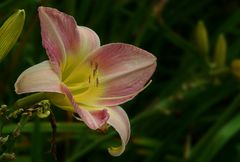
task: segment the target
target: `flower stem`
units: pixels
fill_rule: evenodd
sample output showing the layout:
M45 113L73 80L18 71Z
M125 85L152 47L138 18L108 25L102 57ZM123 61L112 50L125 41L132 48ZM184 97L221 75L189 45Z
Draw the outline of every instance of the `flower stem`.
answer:
M5 149L1 150L0 154L2 157L3 153L7 153L11 152L17 138L19 136L22 129L27 122L30 118L31 117L27 114L23 115L22 116L19 123L18 123L16 127L10 136L6 143L6 145Z
M10 135L3 147L0 147L0 161L4 159L13 159L15 158L15 154L10 152L12 152L12 151L18 136L19 136L21 131L25 125L32 116L32 112L31 111L27 111L28 108L30 108L34 105L40 102L46 98L44 93L37 93L30 95L20 99L16 101L14 105L11 108L11 109L8 114L5 114L4 111L3 107L1 107L1 111L2 116L0 122L0 136L1 134L1 130L4 125L5 121L5 119L9 119L13 117L17 117L17 115L21 113L21 117L19 122L16 127ZM26 111L27 112L24 112L24 108ZM5 117L3 116L6 115Z
M55 161L57 161L57 157L56 153L57 155L56 140L56 132L57 126L55 117L53 112L51 111L49 120L52 128L52 136L51 143L51 147L50 151L53 156Z
M15 105L13 106L16 108L27 108L45 99L46 99L45 93L36 93L31 95L30 95L20 99L16 101Z

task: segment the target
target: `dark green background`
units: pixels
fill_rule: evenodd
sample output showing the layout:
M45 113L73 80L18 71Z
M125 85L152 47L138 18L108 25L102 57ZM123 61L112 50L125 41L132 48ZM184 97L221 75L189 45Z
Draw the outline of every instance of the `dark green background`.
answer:
M154 54L157 58L158 65L150 86L133 100L123 105L132 123L132 136L124 154L119 157L113 157L108 154L107 147L119 142L118 136L111 136L112 128L105 134L89 130L86 126L69 117L65 111L52 107L58 124L57 133L57 152L58 162L104 162L108 161L119 162L127 161L160 162L240 162L240 116L239 111L240 107L239 80L232 75L230 65L233 59L240 58L240 2L236 0L203 0L199 1L185 0L168 0L163 7L164 0L48 0L41 1L33 0L1 0L0 5L0 20L2 24L16 9L25 9L26 19L24 29L17 44L0 65L0 104L13 105L16 100L24 96L17 96L14 91L14 83L19 74L28 67L47 59L45 52L41 44L39 21L37 14L37 7L41 5L53 7L74 16L78 24L92 28L99 36L102 44L114 42L123 42L133 44ZM15 146L14 152L17 156L16 162L39 161L49 162L54 160L48 152L50 148L51 129L47 119L41 119L33 118L23 131ZM198 49L193 37L196 24L200 20L204 21L209 35L209 56L212 57L217 37L220 33L224 34L227 41L227 58L226 63L227 73L211 74L212 70L204 60ZM3 131L6 135L11 132L18 120L8 124Z

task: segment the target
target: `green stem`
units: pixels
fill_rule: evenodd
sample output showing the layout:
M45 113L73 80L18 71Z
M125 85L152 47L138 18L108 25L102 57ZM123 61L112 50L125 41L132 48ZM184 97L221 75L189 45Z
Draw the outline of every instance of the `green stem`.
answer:
M7 106L5 105L0 105L0 137L2 134L2 130L4 125L6 121L6 119L5 115L7 111Z
M45 99L46 99L45 93L36 93L31 95L30 95L20 99L16 101L16 102L14 106L16 108L27 108Z
M13 148L18 136L20 135L20 133L24 126L30 118L32 116L29 114L22 114L21 118L19 122L14 130L9 137L9 138L4 147L6 148L1 148L0 153L0 159L5 158L5 153L9 153ZM20 109L24 109L28 108L37 103L45 99L46 99L45 94L43 93L35 93L37 94L33 94L20 99L16 101L13 107L10 108L13 109L9 111L16 111ZM0 130L2 129L4 122L2 119L0 122ZM0 133L1 135L1 131Z
M22 116L19 123L17 125L15 129L11 135L10 136L6 144L6 148L2 150L1 150L0 154L2 155L3 153L7 153L11 151L15 143L18 136L19 136L22 129L27 122L30 118L31 117L27 114L28 115L22 115Z
M72 134L76 133L77 134L78 134L82 133L86 131L86 126L84 124L80 124L79 122L74 123L58 122L57 125L57 132L60 133L65 133L70 132ZM41 132L46 133L52 133L52 128L49 122L41 122L40 124L40 128ZM34 128L34 123L32 122L28 122L21 131L23 133L29 133L33 132ZM15 128L16 124L9 124L5 126L2 133L7 134L11 133L14 128Z

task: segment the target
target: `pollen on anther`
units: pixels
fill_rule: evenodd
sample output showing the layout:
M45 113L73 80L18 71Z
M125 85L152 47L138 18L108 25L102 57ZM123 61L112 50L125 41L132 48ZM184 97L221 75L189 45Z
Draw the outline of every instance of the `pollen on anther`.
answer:
M97 88L99 84L99 80L97 76L96 81L96 86Z
M93 65L93 62L91 60L90 63L91 69Z
M95 67L93 71L93 77L95 77L98 69L98 65L99 64L95 63Z
M91 75L89 75L88 79L88 83L92 82L91 81Z
M96 62L95 64L95 70L99 69L98 68L98 64Z

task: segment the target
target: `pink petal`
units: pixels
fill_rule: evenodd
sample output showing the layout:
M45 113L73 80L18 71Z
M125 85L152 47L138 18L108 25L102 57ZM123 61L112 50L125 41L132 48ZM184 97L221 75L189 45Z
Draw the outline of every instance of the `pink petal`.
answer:
M65 93L68 98L70 102L73 106L75 110L75 112L77 112L80 117L85 123L88 127L94 130L99 129L105 124L109 117L109 115L106 109L95 110L91 111L86 110L83 105L80 107L74 100L72 95L68 88L66 86L62 86L62 91Z
M42 42L48 54L50 60L53 65L57 73L60 69L61 65L65 63L67 54L76 52L78 50L78 46L80 41L80 38L78 32L77 25L73 17L63 13L55 9L47 7L40 7L38 8L40 21L41 28Z
M82 76L82 71L78 69L82 69L84 65L82 63L88 58L92 51L100 47L100 40L98 36L94 31L89 28L82 26L78 26L77 29L78 29L78 33L80 38L80 42L78 47L79 49L77 53L77 55L73 55L73 57L68 57L66 64L66 65L63 70L63 75L62 79L63 79L65 83L67 82L71 82L74 80L78 80L79 82L79 76L81 76L81 78L84 78L84 76ZM77 76L76 74L77 72Z
M49 61L45 61L41 63L40 63L29 68L22 73L18 78L15 84L15 89L16 93L20 94L24 93L37 92L56 92L61 93L61 89L60 85L61 83L58 76L53 70L49 63Z
M156 68L156 57L146 51L132 45L125 44L121 43L113 43L101 47L94 52L89 59L89 61L98 65L98 69L102 74L99 78L99 83L104 85L106 87L105 92L106 93L99 98L99 104L106 106L114 106L125 102L131 99L138 94L149 80Z
M117 106L118 107L112 107L108 109L110 116L109 120L106 122L109 124L118 132L121 138L122 144L121 146L117 147L111 147L108 149L110 154L114 156L118 156L122 154L124 152L126 144L128 143L130 136L130 132L131 134L129 119L126 113L121 107Z
M78 52L84 56L82 57L87 57L88 54L94 50L100 47L100 40L98 36L94 31L89 28L82 26L78 26L78 30L80 38L80 42L81 41L79 46L80 52Z
M74 107L76 112L78 113L81 118L85 123L88 127L94 130L98 129L102 129L100 128L105 124L109 117L109 115L106 109L101 110L97 110L91 111L91 112L83 108L78 107Z

